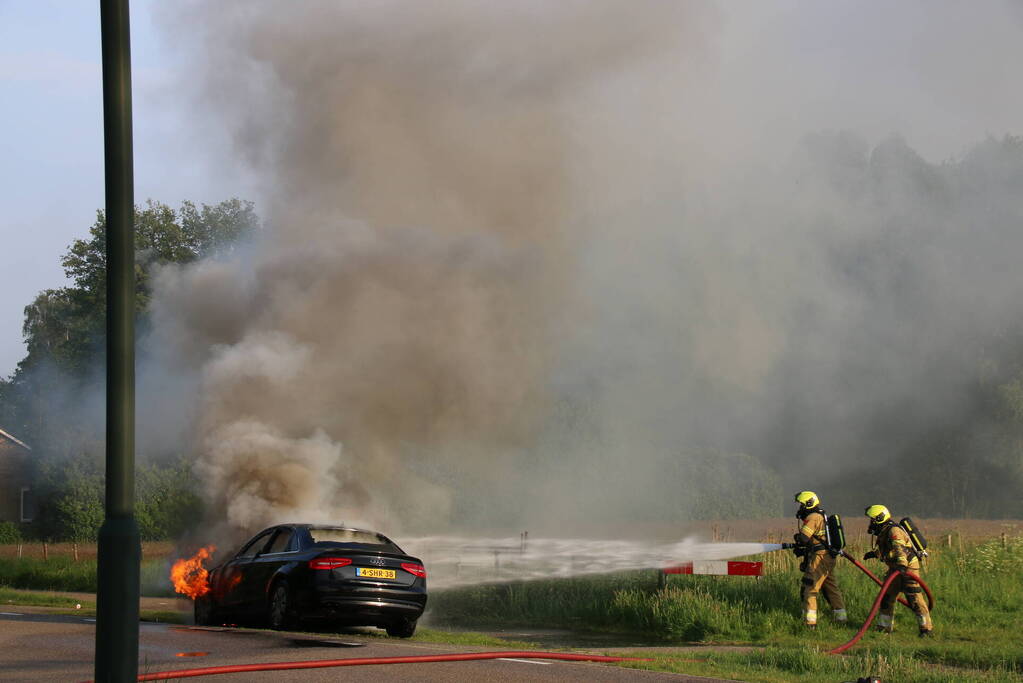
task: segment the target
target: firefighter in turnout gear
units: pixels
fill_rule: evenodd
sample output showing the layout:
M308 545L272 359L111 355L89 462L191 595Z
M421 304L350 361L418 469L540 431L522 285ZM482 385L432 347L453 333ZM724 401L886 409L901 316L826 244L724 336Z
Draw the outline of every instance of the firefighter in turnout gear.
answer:
M836 554L831 553L826 543L826 517L817 495L811 491L803 491L795 495L795 500L799 505L796 516L800 523L799 531L794 535L795 543L793 550L797 557L801 557L800 570L803 574L801 581L801 598L805 624L812 629L817 624L817 600L819 593L823 592L825 598L831 607L833 618L838 622L847 622L847 614L843 597L833 576L836 563Z
M920 573L920 558L906 530L899 524L895 523L889 510L884 505L870 505L864 512L871 521L867 532L876 537L876 547L864 555L864 560L876 558L887 564L889 572L903 572L907 569L915 573ZM904 593L907 601L916 615L921 637L930 637L933 627L926 599L918 582L904 575L895 578L882 600L876 629L890 634L893 630L895 605L900 591Z

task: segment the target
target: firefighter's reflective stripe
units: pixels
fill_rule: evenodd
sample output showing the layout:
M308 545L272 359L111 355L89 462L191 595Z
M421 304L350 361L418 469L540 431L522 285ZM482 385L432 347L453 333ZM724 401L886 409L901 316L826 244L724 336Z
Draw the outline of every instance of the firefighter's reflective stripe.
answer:
M816 625L817 621L817 610L807 610L805 614L805 620L806 624L811 625Z
M847 621L847 613L846 609L834 609L832 613L835 620L839 622L843 622Z
M803 524L800 528L800 533L813 540L824 542L825 537L825 520L823 515L818 512L813 512L806 517Z
M882 628L890 632L893 626L893 617L889 615L882 614L877 617L877 625Z
M886 533L882 533L878 538L879 557L890 566L908 566L911 559L917 556L908 535L902 528L893 524Z

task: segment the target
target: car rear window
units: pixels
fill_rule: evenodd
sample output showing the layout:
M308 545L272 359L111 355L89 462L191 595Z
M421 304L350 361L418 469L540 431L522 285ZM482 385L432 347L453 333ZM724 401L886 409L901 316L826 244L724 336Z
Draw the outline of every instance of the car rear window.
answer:
M400 548L381 535L373 532L349 529L323 528L310 528L309 532L314 544L356 544L376 547L394 552L402 552Z

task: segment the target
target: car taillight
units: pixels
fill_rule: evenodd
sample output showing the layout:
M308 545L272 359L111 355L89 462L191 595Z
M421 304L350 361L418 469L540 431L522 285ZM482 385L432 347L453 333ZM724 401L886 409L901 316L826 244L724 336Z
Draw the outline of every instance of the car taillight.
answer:
M352 564L352 559L348 558L334 557L322 557L309 561L308 565L310 569L317 570L326 570L338 568Z
M421 564L407 563L403 563L399 566L404 570L420 578L426 578L427 574L425 569Z

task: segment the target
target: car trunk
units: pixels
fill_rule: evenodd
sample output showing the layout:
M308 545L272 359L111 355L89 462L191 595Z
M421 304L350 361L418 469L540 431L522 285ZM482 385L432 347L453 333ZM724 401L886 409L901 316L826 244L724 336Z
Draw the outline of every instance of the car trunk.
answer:
M352 585L366 585L404 587L411 586L417 577L402 567L402 565L422 565L419 561L404 555L339 548L334 549L325 549L313 562L326 562L332 564L331 560L350 560L350 563L328 569L331 582L344 583Z

